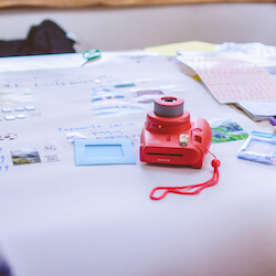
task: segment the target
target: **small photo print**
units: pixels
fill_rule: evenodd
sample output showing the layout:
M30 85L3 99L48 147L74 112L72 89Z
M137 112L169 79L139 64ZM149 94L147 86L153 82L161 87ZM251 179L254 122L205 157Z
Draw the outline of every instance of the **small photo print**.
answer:
M25 149L23 150L19 150L11 151L11 154L13 165L32 164L35 163L40 163L41 161L38 151L35 149Z
M235 122L230 119L217 119L211 121L210 124L212 131L212 143L218 143L231 141L245 139L249 136L243 128Z

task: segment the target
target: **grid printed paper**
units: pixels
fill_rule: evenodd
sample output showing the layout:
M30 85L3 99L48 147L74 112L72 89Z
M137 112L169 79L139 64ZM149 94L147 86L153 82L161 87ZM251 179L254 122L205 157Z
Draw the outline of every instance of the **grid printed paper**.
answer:
M191 57L183 56L179 60L192 68L198 75L216 99L221 103L235 103L241 101L270 100L276 100L276 82L263 68L259 67L252 63L246 61L231 59L216 58L196 57Z

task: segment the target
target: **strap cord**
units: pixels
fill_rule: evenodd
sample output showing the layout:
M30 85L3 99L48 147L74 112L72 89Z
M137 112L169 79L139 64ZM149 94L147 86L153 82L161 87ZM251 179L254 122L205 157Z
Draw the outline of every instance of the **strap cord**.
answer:
M215 155L208 150L208 151L214 158L211 163L211 164L214 169L214 170L212 178L207 181L200 184L191 185L174 187L162 187L160 186L153 189L150 194L150 198L153 200L160 200L164 198L168 193L172 193L184 195L194 195L199 193L204 189L213 186L218 183L219 179L219 171L218 169L220 165L220 160L217 159ZM159 196L154 196L154 193L159 190L164 190L164 192Z

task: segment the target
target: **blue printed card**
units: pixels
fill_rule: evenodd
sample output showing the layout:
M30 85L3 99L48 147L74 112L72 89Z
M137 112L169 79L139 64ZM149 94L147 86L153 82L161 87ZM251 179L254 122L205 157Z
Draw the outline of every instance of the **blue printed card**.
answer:
M75 166L92 165L119 164L136 164L135 158L130 139L118 139L114 140L108 139L76 139L74 143L75 149Z

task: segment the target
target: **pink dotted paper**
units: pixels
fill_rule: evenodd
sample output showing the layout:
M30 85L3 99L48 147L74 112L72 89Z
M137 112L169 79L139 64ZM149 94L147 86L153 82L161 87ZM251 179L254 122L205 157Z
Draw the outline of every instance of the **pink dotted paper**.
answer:
M232 59L201 57L192 57L182 56L181 61L193 69L198 75L216 99L221 103L234 103L242 101L272 100L276 100L276 81L270 76L268 72L254 64L246 61Z

